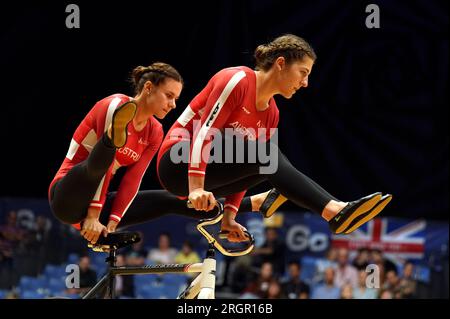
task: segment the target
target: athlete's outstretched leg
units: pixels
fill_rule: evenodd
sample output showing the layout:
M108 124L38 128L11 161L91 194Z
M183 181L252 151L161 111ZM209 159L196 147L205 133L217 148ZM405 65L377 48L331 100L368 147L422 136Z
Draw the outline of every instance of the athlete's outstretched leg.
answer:
M197 211L187 207L186 200L179 199L178 197L165 190L145 190L143 191L139 191L128 209L122 218L118 227L119 229L128 227L134 225L140 224L171 214L179 215L195 219L201 219L214 217L218 213L214 210L209 212ZM109 192L100 218L101 223L106 225L111 211L111 207L116 195L116 192ZM250 201L248 198L247 200L243 200L239 209L243 212L252 211L252 206ZM220 197L218 200L223 201Z
M278 169L271 174L262 174L262 164L258 163L215 163L213 162L208 165L207 172L205 179L205 188L220 197L240 192L261 182L268 181L275 187L285 196L299 206L321 214L326 205L335 198L327 192L316 183L293 167L280 152L276 155L278 158ZM170 156L170 150L161 157L158 170L160 179L164 187L173 193L179 196L188 196L188 177L186 173L188 167L187 163L172 163Z
M90 202L93 198L96 191L101 181L114 159L116 148L109 146L105 140L109 138L104 134L102 139L94 147L86 160L76 165L60 180L55 183L51 192L51 199L50 203L52 211L57 218L66 223L73 224L80 222L85 218Z
M258 163L217 163L213 162L208 164L207 173L205 177L205 189L211 191L220 196L225 196L245 190L247 186L244 181L249 177L258 176L263 180L267 180L282 194L297 205L308 209L319 214L330 223L331 228L338 233L345 231L354 218L369 213L381 198L381 193L375 193L350 203L339 201L315 182L295 168L280 151L277 146L271 148L277 151L270 154L271 162L276 160L277 168L266 175L265 165ZM169 151L161 157L159 165L159 177L166 189L180 196L188 196L187 162L174 164L171 160ZM256 147L268 147L267 144ZM229 185L233 185L233 189L230 189Z
M133 117L136 109L136 104L129 102L116 109L112 119L112 123L107 134L106 131L95 145L86 160L72 167L68 173L61 179L54 184L50 193L50 205L53 212L56 217L65 223L74 224L80 222L86 217L89 204L93 198L103 178L113 162L116 150L116 148L123 146L126 141L126 127Z

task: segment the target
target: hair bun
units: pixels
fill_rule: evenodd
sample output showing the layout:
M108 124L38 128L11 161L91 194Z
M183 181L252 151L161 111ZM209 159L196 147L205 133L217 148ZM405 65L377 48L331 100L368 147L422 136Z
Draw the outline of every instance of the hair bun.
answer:
M146 81L152 81L153 85L157 86L163 81L167 78L173 79L183 84L183 80L181 76L175 68L168 64L163 62L155 62L148 66L136 66L131 73L129 81L133 84L135 94L139 94L141 91Z
M266 54L267 54L268 48L266 45L259 45L256 49L254 54L255 58L257 61L263 59Z
M132 80L135 85L137 85L143 74L149 71L147 67L141 66L137 66L132 72Z
M297 60L302 60L305 56L309 56L312 60L316 60L317 56L311 46L302 38L292 34L286 34L276 38L268 44L259 45L255 50L254 55L256 62L256 69L259 70L261 69L266 71L270 69L277 57L284 57L287 63Z

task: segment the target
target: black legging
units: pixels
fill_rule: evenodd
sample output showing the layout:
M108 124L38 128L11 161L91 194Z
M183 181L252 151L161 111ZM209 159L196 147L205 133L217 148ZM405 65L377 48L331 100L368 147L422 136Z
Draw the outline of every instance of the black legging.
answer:
M330 200L337 200L314 181L296 169L282 153L276 145L272 143L259 143L250 147L250 144L255 142L245 142L244 154L245 163L218 163L212 162L207 165L205 180L205 190L210 191L217 197L222 197L248 189L266 180L275 187L287 198L297 205L320 214ZM186 158L180 163L175 163L171 160L170 149L161 158L158 168L159 177L161 182L166 189L178 196L187 196L189 191L188 182L188 166ZM276 171L270 174L261 174L261 168L268 166L260 162L254 163L248 162L248 150L256 148L265 148L266 154L270 154L270 159L278 161L278 167ZM174 145L177 151L185 146L188 150L190 141L183 141ZM225 138L222 138L222 154L226 154L225 144ZM236 154L236 144L234 141L233 146L235 150L232 154ZM276 151L269 152L269 147Z
M165 190L144 190L138 192L135 198L120 222L119 228L122 228L147 222L167 215L174 214L196 219L201 219L214 217L218 213L216 209L208 212L202 211L197 211L193 209L187 208L185 200L181 200L171 193ZM107 224L113 201L116 195L116 192L109 192L100 218L100 222L105 225ZM243 199L239 209L242 212L249 212L252 210L250 196ZM223 197L218 200L223 203Z
M115 150L108 137L104 135L101 140L97 142L87 159L74 166L65 176L54 184L50 193L50 206L53 213L57 218L65 223L74 224L80 222L85 219L89 205L99 185L101 180L114 160ZM199 219L213 217L216 211L206 212L201 212L187 208L186 201L178 199L177 197L165 190L147 190L145 191L139 191L122 219L119 226L124 227L142 223L169 214L176 214ZM100 216L100 221L105 225L107 224L113 202L117 192L109 192ZM242 202L240 208L241 211L252 211L250 198L246 197Z
M66 223L73 224L80 222L86 217L88 208L102 179L108 170L114 159L116 150L112 145L110 140L105 133L102 138L96 144L87 158L70 169L65 176L54 184L50 193L50 206L53 213L57 218Z

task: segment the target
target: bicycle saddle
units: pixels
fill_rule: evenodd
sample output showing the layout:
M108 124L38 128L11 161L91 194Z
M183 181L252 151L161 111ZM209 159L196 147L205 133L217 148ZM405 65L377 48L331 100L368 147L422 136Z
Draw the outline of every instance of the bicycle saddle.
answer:
M131 232L119 231L117 232L109 233L107 237L100 236L98 240L95 245L89 244L88 247L92 248L96 251L107 251L111 249L117 249L129 246L140 241L141 238L138 232Z

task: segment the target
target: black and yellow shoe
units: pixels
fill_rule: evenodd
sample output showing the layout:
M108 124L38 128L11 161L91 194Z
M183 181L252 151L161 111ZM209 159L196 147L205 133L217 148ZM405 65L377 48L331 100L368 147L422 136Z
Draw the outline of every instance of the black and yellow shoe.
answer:
M127 127L134 117L137 107L136 102L130 101L125 103L118 107L114 112L111 123L111 141L113 145L117 148L123 147L126 143L127 139Z
M331 229L334 234L339 234L345 231L349 226L352 222L356 218L370 211L380 200L382 196L382 192L378 192L373 194L366 196L358 200L350 202L335 216L328 222Z
M267 196L261 205L260 210L261 214L265 217L263 218L268 218L272 216L275 212L283 203L287 201L287 198L282 195L279 191L274 188L269 191L269 192Z
M391 194L387 194L383 196L382 196L379 202L369 211L359 216L352 221L349 226L344 232L345 234L349 234L378 215L386 206L392 199L392 195Z

